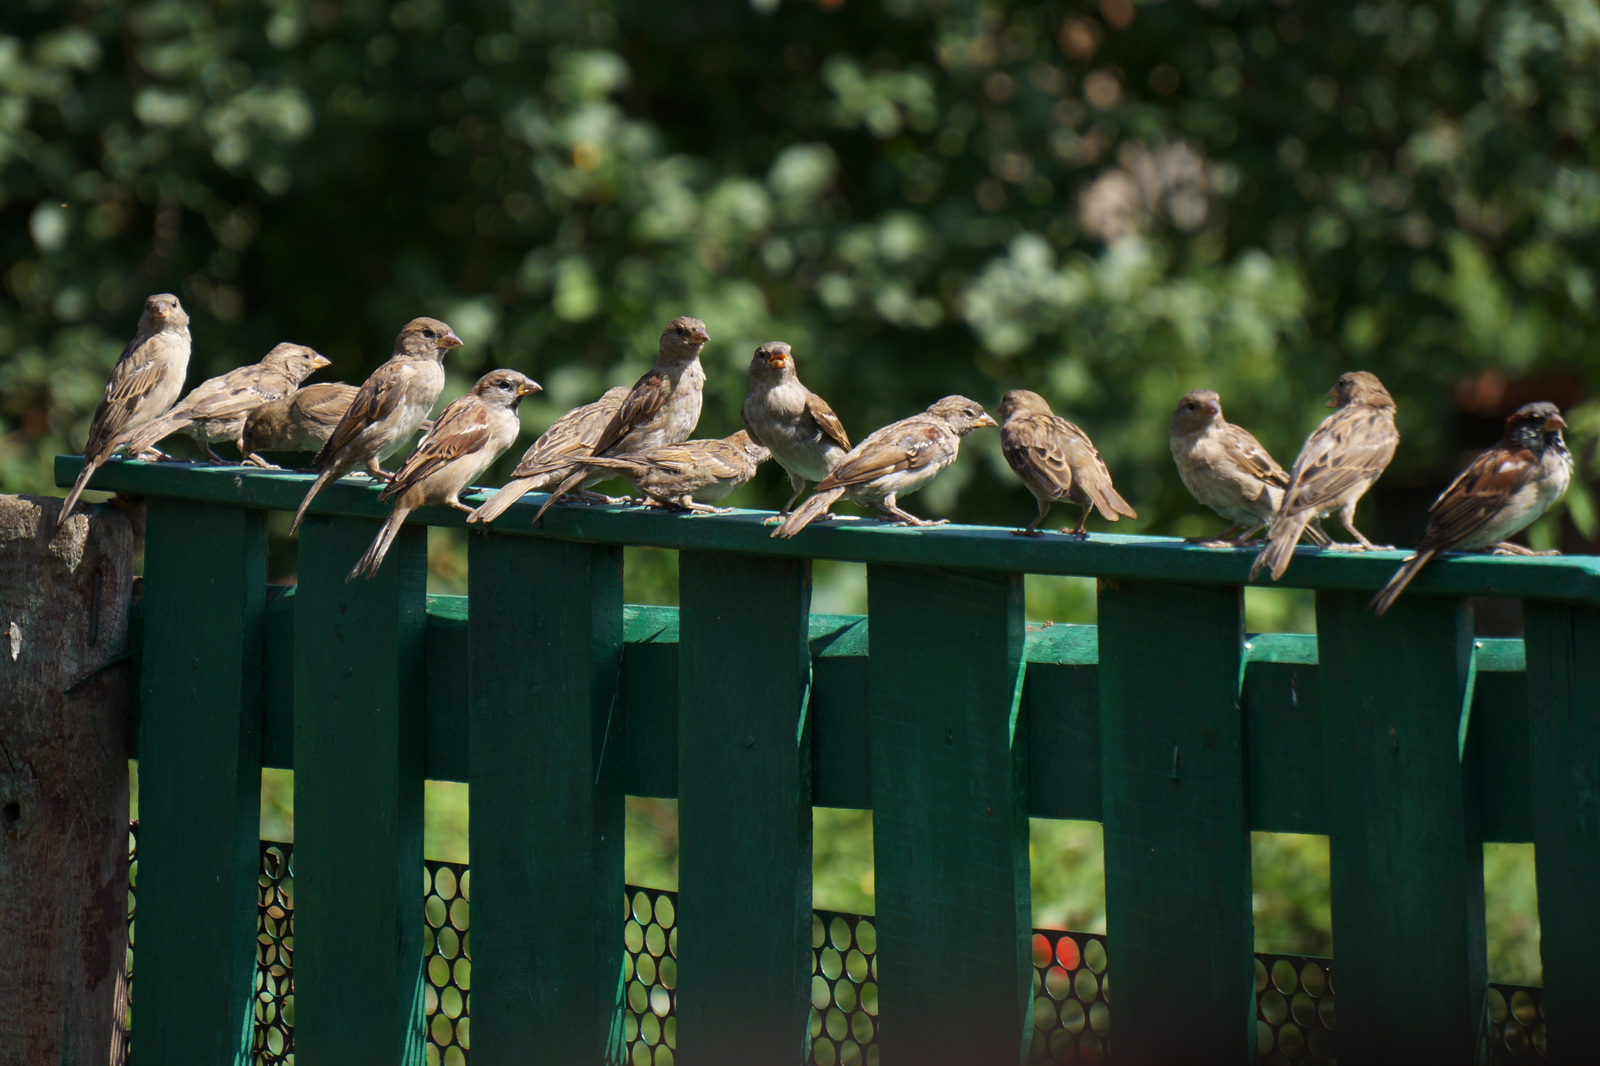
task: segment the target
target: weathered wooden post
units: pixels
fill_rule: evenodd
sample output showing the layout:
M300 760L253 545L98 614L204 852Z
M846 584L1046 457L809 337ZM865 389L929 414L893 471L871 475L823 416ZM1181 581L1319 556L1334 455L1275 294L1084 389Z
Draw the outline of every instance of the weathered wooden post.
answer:
M81 511L57 534L58 499L0 496L0 1003L5 1004L4 1040L0 1040L0 1066L48 1063L105 1065L121 1039L117 989L126 958L129 673L118 661L126 650L136 537L134 516L110 507Z

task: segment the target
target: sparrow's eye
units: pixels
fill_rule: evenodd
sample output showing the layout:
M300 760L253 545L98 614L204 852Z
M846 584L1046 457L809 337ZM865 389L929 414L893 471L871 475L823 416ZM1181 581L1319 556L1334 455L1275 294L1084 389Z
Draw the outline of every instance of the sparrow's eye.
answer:
M436 339L436 333L430 328L423 329L423 335L429 339Z

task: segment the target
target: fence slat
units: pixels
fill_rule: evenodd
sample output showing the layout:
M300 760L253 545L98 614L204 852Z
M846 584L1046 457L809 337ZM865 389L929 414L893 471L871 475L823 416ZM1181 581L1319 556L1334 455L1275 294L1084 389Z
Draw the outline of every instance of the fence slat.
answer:
M377 522L312 515L301 528L295 617L296 1001L296 1056L301 1066L341 1066L348 1063L423 1063L422 980L422 799L426 530L408 525L402 529L377 576L345 584L345 575L379 529Z
M473 1062L485 1066L534 1062L568 1066L620 1061L623 872L622 715L616 699L623 640L621 549L489 535L469 537L471 738L470 753L473 963Z
M1171 1063L1235 1065L1255 1059L1253 939L1245 754L1240 689L1243 650L1242 595L1240 588L1102 581L1099 589L1101 737L1108 953L1115 988L1111 1049L1116 1061L1141 1066Z
M869 566L871 742L882 1059L886 1066L960 1066L1021 1061L1029 1022L1031 906L1026 807L1026 723L1021 721L1020 686L1024 629L1021 575Z
M259 511L151 498L147 511L140 759L140 866L138 886L138 1053L142 1062L248 1062L252 1031L261 757L262 625L265 594L265 514Z
M1337 971L1339 1059L1373 1066L1473 1061L1486 989L1484 902L1475 758L1462 759L1467 732L1463 711L1472 653L1472 615L1461 601L1424 595L1403 598L1381 619L1370 614L1365 593L1321 592L1317 599L1321 696L1331 857L1331 901Z
M750 1063L798 1063L804 1059L811 966L811 753L808 715L810 566L801 560L687 552L680 555L679 833L679 1061L696 1066L743 1066Z
M1600 910L1595 901L1596 884L1600 884L1600 654L1600 610L1581 605L1526 602L1524 606L1533 803L1545 1023L1548 1031L1548 1063L1563 1066L1592 1062L1600 1043L1600 1013L1592 1006L1594 961L1600 954Z

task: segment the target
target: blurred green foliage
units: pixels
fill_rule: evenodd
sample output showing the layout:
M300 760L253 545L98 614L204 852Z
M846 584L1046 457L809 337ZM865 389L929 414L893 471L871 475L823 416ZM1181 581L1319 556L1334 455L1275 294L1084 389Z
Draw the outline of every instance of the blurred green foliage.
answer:
M1595 233L1600 214L1600 4L1596 0L1307 3L1302 0L751 0L750 4L629 0L235 0L10 0L0 21L0 491L50 491L50 456L73 450L147 292L177 291L194 317L194 380L254 359L282 339L311 344L334 358L336 375L357 381L384 357L400 324L423 312L447 319L468 343L450 358L451 394L495 364L531 372L548 390L523 408L529 431L647 366L661 324L685 311L708 321L706 436L735 429L749 352L767 338L791 341L807 382L830 399L855 436L955 391L992 405L1006 387L1034 387L1092 434L1141 520L1118 526L1193 536L1222 525L1187 498L1170 468L1164 426L1179 393L1207 386L1285 462L1321 415L1320 394L1346 368L1375 370L1398 398L1402 446L1362 522L1376 538L1409 542L1432 495L1517 403L1550 398L1567 408L1586 471L1599 424ZM1000 524L1024 521L1034 506L1005 468L994 433L973 436L967 457L914 501L918 511ZM1295 894L1325 859L1282 842L1282 877L1257 889L1307 929L1326 917ZM1030 579L1030 617L1092 622L1093 590L1072 580ZM1566 508L1530 533L1536 546L1577 545L1597 531L1587 472ZM635 550L627 556L630 600L673 603L677 578L670 554ZM1251 593L1251 628L1309 628L1305 597ZM861 610L860 568L817 567L819 608ZM438 590L459 590L465 573L458 534L438 531L429 554ZM1077 830L1035 828L1035 856L1095 854ZM1093 922L1095 903L1037 883L1047 913ZM670 867L665 814L638 808L629 819ZM740 500L770 507L787 488L770 470ZM818 814L821 827L861 850L862 825ZM275 535L273 576L292 577L293 555ZM819 839L818 858L848 849Z

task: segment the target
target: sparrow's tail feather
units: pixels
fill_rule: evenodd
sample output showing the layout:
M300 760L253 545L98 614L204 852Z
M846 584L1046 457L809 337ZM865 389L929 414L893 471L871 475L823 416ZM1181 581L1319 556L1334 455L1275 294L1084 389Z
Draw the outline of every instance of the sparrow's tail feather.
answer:
M410 509L397 507L391 514L366 552L347 575L345 582L348 583L361 576L371 577L375 575L381 566L386 554L404 522Z
M509 481L473 511L465 520L469 523L486 523L494 521L531 489L538 479L532 478L521 478Z
M829 509L845 493L843 487L816 492L781 522L771 535L774 537L787 538L794 536Z
M191 422L189 418L169 413L148 423L127 439L125 446L128 454L137 456L156 444L164 438L180 430Z
M333 468L321 471L297 509L289 534L293 535L297 531L314 497L331 481L339 475Z
M579 487L589 474L589 467L581 467L566 478L552 493L536 514L534 520L536 525L551 506L575 488Z
M1310 518L1308 512L1295 515L1281 517L1273 524L1251 568L1249 580L1254 580L1261 570L1269 567L1273 581L1278 580L1287 569L1295 547Z
M1404 562L1388 582L1374 597L1368 606L1379 616L1384 614L1422 568L1436 556L1436 551L1431 549L1415 554Z
M57 518L56 529L61 529L73 511L82 493L94 474L104 462L104 458L86 459L84 465L74 484L65 499Z
M1085 486L1099 511L1106 520L1115 521L1121 516L1136 519L1137 515L1133 508L1119 495L1111 484L1108 482L1102 486Z

